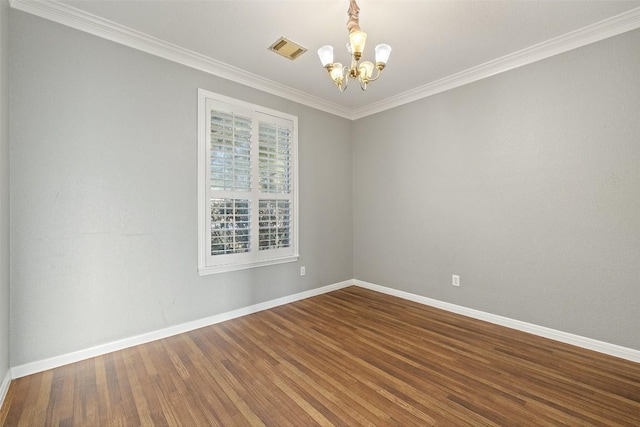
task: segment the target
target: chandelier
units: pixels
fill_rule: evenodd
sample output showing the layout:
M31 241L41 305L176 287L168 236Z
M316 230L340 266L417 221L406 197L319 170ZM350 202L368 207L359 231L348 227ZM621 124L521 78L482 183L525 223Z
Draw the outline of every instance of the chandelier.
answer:
M350 0L348 12L347 30L349 31L349 41L347 44L347 49L351 56L351 62L350 66L344 66L340 63L334 63L333 47L328 45L322 47L317 51L323 66L327 69L330 77L341 92L346 90L350 78L358 80L362 90L366 90L368 83L378 79L381 72L385 67L391 52L391 47L386 44L380 44L375 47L375 55L376 65L369 61L360 62L364 48L367 34L360 29L359 22L359 8L355 0ZM374 66L377 71L376 76L373 78Z

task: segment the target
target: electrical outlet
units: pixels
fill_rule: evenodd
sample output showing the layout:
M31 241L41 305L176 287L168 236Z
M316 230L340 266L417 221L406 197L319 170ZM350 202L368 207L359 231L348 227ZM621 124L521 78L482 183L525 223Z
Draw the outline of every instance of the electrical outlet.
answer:
M300 269L300 276L304 276L306 273L306 268L305 266L301 266Z
M452 285L458 287L460 286L460 276L458 275L452 275Z

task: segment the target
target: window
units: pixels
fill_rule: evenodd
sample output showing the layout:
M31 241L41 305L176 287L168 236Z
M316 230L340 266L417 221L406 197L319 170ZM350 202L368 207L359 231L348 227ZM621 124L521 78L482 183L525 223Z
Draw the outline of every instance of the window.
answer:
M264 108L199 89L198 102L199 228L199 271L201 275L294 261L298 260L297 137L297 117Z

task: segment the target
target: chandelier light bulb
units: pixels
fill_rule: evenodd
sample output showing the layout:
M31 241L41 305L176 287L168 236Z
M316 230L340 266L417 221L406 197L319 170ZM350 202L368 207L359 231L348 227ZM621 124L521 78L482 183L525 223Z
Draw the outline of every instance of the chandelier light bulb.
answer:
M333 81L338 84L342 81L343 77L343 67L341 63L336 63L332 65L334 66L333 67L330 72L330 75Z
M364 50L367 34L362 31L354 31L349 34L349 43L354 56L358 60L361 56Z
M333 52L333 47L329 45L325 45L318 49L318 55L320 59L323 66L325 67L333 62L334 57Z
M365 80L363 81L368 81L371 77L373 75L374 65L371 61L366 61L361 63L359 68L360 72L361 79Z
M376 63L381 63L386 65L387 62L389 58L392 48L387 44L380 44L375 47L375 55Z

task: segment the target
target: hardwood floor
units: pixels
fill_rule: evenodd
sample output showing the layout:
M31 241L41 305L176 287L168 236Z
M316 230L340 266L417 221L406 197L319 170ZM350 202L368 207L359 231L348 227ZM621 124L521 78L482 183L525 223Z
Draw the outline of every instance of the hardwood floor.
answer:
M456 426L588 426L640 426L640 365L356 287L351 287L212 326L18 379L12 382L0 415L0 426L76 425L91 426L121 425L322 426L420 426L433 425Z

